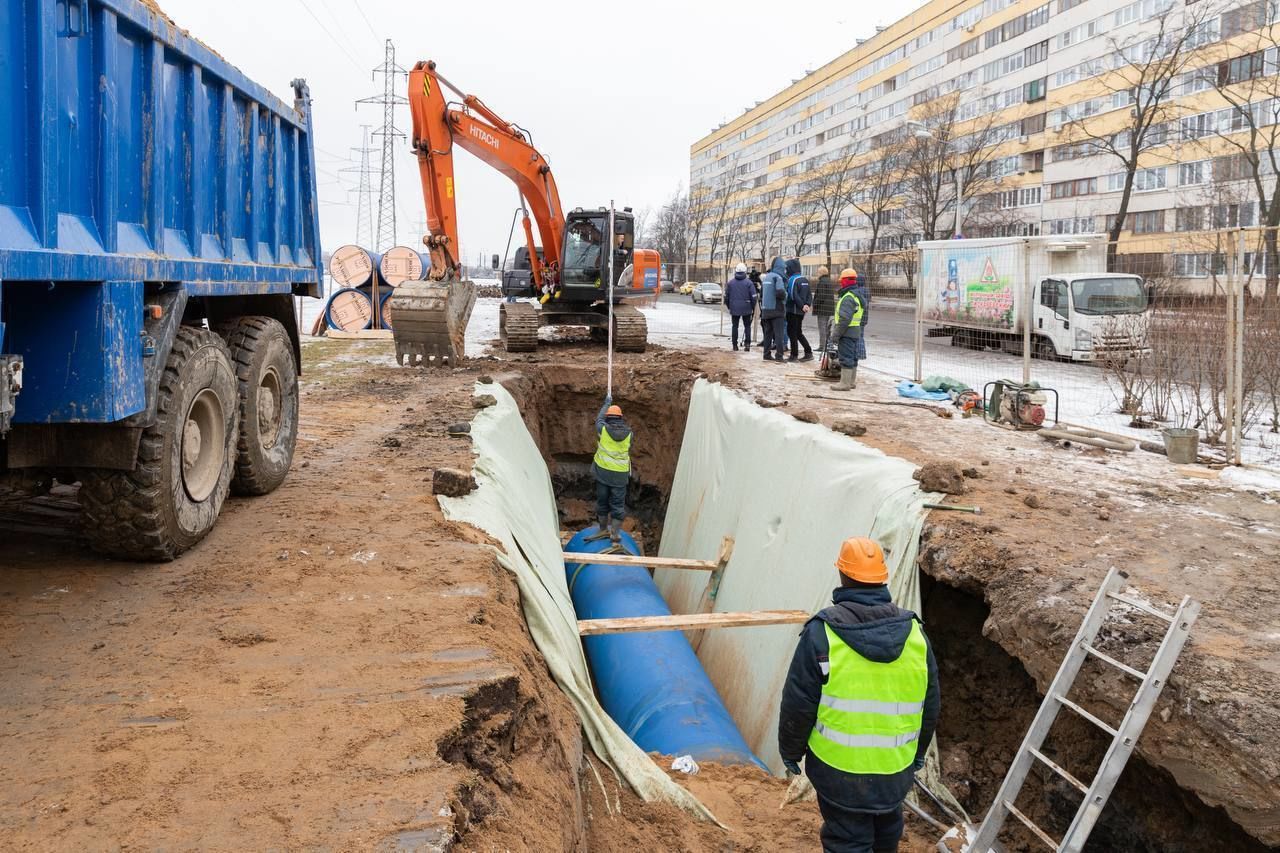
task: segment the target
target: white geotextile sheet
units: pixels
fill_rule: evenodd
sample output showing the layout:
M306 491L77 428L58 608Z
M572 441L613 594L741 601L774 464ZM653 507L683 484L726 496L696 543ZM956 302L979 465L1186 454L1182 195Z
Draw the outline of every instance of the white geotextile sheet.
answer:
M481 410L471 424L476 490L463 498L438 497L445 517L474 525L500 542L499 563L515 574L529 629L556 682L573 703L588 740L597 755L610 764L645 801L668 801L701 818L716 819L691 793L673 781L618 727L596 700L577 628L577 619L567 588L555 495L544 460L525 425L512 396L497 383L476 386L476 393L492 394L498 404Z
M922 503L941 497L921 490L912 476L915 466L818 425L802 422L780 410L757 407L729 388L700 379L694 384L680 456L669 498L659 553L663 556L715 559L726 534L735 540L712 609L717 612L793 609L815 612L830 604L832 591L840 584L834 562L842 542L850 536L872 536L883 546L890 569L890 591L898 606L920 613L921 603L916 555L925 513ZM783 772L776 739L781 694L801 626L780 625L707 630L697 646L698 655L750 747L776 774ZM706 608L707 577L703 573L666 569L656 571L655 580L674 613L692 613ZM935 760L924 774L937 792ZM910 429L910 416L904 416L902 429Z

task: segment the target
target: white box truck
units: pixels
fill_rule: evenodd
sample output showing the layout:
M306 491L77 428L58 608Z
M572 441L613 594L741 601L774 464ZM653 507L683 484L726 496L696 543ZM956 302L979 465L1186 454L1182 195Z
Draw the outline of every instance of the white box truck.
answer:
M1000 349L1013 353L1022 353L1025 324L1029 317L1031 350L1037 357L1085 362L1109 358L1129 358L1144 355L1146 319L1151 300L1140 276L1106 272L1106 236L1082 235L924 241L917 244L920 253L917 314L930 337L951 336L953 346Z

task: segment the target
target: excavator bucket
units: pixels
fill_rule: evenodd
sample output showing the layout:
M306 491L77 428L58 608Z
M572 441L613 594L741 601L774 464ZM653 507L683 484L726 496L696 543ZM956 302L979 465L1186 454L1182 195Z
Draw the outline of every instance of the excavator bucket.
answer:
M403 366L428 366L434 356L436 366L446 362L451 366L459 365L464 355L465 331L476 299L475 286L470 280L427 281L407 281L399 285L388 300L398 363Z

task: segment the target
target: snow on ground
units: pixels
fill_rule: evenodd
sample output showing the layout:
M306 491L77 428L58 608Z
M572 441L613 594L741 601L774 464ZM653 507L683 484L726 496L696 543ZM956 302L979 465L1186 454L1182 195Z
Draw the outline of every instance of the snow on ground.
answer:
M1117 412L1117 398L1104 369L1093 365L1032 360L1031 379L1059 392L1059 420L1129 437L1139 441L1161 442L1159 430L1130 428L1130 417ZM728 348L729 319L723 312L676 302L662 302L655 306L641 308L648 321L651 342L682 351L693 347ZM948 346L947 339L925 339L922 374L950 376L981 392L987 382L997 379L1021 380L1022 358L992 351L975 351ZM860 366L860 376L872 372L883 375L890 399L898 399L892 388L898 381L914 374L914 352L910 343L877 334L873 323L869 329L868 360ZM466 355L482 356L498 338L498 314L501 298L479 298L476 303L466 334ZM1280 438L1259 428L1247 435L1243 456L1245 463L1280 472ZM323 300L302 299L304 328L308 328L323 307ZM1051 398L1047 417L1053 418ZM758 325L753 328L753 337L758 337ZM759 359L754 349L749 357Z

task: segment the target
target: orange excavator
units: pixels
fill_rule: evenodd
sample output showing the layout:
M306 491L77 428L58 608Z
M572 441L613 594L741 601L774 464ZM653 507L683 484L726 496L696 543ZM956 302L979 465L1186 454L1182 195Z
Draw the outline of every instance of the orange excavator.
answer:
M503 291L510 299L500 306L500 333L507 352L534 351L540 325L589 326L593 338L606 339L612 314L614 349L641 353L646 347L647 329L644 316L631 302L657 293L661 258L655 250L634 249L634 217L630 209L574 208L566 217L549 164L532 144L529 132L499 116L478 98L461 92L438 73L434 61L417 62L408 77L408 96L412 118L412 146L418 158L429 232L423 239L431 260L427 281L402 283L391 296L397 359L403 365L434 357L456 363L462 357L465 329L475 298L474 284L461 278L453 155L455 146L465 149L512 180L520 195L526 246L516 253L515 269L504 271ZM461 100L447 101L446 90Z

